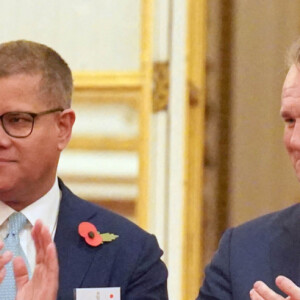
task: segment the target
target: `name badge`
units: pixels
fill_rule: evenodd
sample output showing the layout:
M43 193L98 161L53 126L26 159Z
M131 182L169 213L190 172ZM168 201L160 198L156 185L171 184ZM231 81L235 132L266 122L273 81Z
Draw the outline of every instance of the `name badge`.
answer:
M120 288L118 287L110 287L108 288L81 288L75 289L75 299L78 300L121 300L120 293Z

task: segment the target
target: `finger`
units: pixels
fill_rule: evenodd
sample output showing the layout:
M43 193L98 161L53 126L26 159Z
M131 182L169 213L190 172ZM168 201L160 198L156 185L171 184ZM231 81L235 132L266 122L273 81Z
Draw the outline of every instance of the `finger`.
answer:
M292 299L296 300L300 300L300 288L289 279L287 277L283 276L278 276L275 281L277 286L285 293L290 296L291 296Z
M51 293L50 298L51 299L55 299L57 298L58 284L58 277L59 269L56 248L54 242L52 242L48 245L46 253L46 266L48 270L48 281L49 293Z
M48 245L52 242L52 241L50 233L47 227L48 226L46 226L42 224L39 234L38 232L36 238L37 239L37 243L39 246L38 250L37 248L38 253L37 258L38 256L37 264L42 263L45 261L47 253L46 254Z
M2 282L6 274L6 269L3 267L0 271L0 284Z
M254 284L253 288L257 294L261 296L263 299L268 300L283 300L284 298L276 293L271 289L263 282L262 281L258 281Z
M54 242L52 242L48 245L45 258L47 269L51 270L54 275L57 274L58 274L58 269L59 269L57 253L56 248Z
M37 220L32 229L31 234L35 244L35 247L38 248L37 242L38 243L40 242L37 239L40 233L42 227L42 223L38 220Z
M249 294L250 294L250 299L253 300L265 300L253 289L252 289Z
M13 256L12 252L8 251L5 251L0 257L0 283L2 282L4 278L6 273L5 264L6 264L11 260Z
M29 278L27 268L24 259L21 257L15 257L13 260L13 267L16 285L17 290L19 290L28 282Z
M48 228L46 227L48 226L43 225L41 230L41 234L40 238L42 243L43 249L43 250L46 256L46 254L47 249L48 245L52 242L52 239Z
M8 251L5 251L0 257L0 268L3 268L5 264L6 264L11 260L13 256L12 252Z
M36 264L37 264L42 261L44 257L44 253L43 244L41 240L41 233L43 225L41 221L37 219L36 223L35 223L31 233L34 241L36 252Z

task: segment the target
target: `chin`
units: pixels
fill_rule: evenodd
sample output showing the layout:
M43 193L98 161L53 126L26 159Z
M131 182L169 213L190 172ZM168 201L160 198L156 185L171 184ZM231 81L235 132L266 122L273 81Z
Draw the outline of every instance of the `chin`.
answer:
M14 189L15 184L13 180L8 180L10 179L2 180L0 177L0 196L1 198L1 194L6 193Z
M1 201L5 204L13 209L17 211L20 211L26 207L28 205L24 205L22 202L12 201L6 200L8 201Z

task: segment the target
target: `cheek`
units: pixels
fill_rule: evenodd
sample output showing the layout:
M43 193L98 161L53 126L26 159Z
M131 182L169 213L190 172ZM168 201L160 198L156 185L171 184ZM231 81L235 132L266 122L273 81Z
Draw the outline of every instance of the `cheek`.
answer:
M35 178L37 180L44 177L53 172L56 167L58 161L59 155L53 144L45 141L39 143L33 144L31 148L23 149L22 162L20 166L24 174L26 172L31 178Z
M290 140L291 142L292 131L287 128L284 129L283 141L286 148L289 153L291 150L291 145Z
M47 160L51 158L51 157L55 157L57 149L57 143L56 139L54 135L45 133L44 135L36 136L38 135L33 135L31 140L25 141L29 143L27 143L22 145L21 149L19 149L19 153L22 155L23 161L28 161L27 165L28 164L31 163L35 165L43 164L47 163L44 161Z

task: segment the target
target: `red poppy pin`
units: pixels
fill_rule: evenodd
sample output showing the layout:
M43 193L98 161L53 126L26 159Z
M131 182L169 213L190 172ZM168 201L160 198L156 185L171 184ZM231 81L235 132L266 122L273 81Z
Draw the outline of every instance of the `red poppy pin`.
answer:
M109 233L105 233L101 234L92 223L88 222L81 222L78 227L78 231L81 237L85 238L86 243L94 247L98 246L105 242L110 242L118 238L118 235L113 234Z

